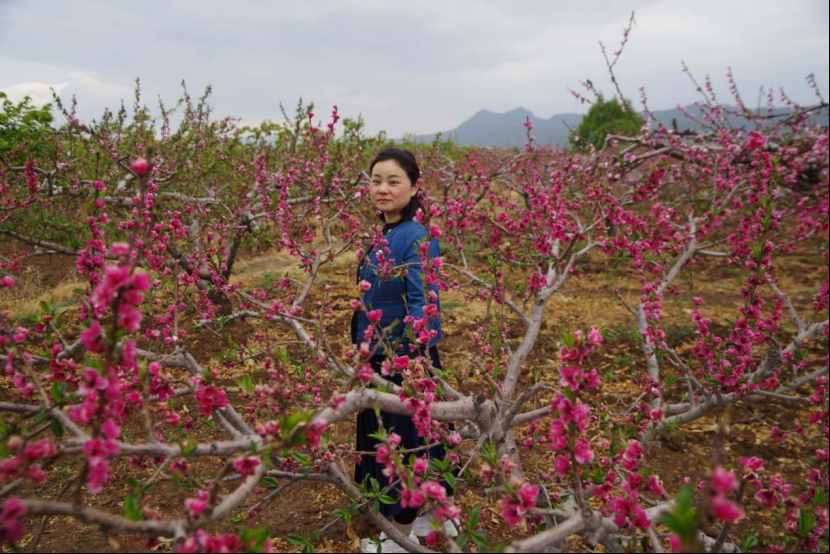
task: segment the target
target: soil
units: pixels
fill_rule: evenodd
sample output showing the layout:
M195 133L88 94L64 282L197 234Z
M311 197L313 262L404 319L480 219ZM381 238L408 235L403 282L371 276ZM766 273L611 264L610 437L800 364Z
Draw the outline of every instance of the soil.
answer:
M723 465L735 468L741 456L758 456L765 460L768 473L778 472L799 487L809 457L823 438L796 430L814 408L769 402L755 403L740 402L728 410L721 410L658 438L649 454L649 467L662 478L666 489L673 494L685 483L696 484L708 475L716 459ZM633 322L613 291L636 303L640 290L631 275L613 275L590 263L555 298L537 344L527 362L526 383L531 373L556 385L554 361L563 330L596 326L608 332L609 348L597 367L604 379L599 403L617 418L638 393L643 372L642 352L632 336ZM374 532L366 517L358 515L349 527L334 517L334 511L351 503L333 484L298 482L286 485L277 496L252 513L246 511L271 491L265 487L252 496L232 519L206 530L220 532L250 528L265 528L276 551L300 551L299 537L310 537L317 552L358 552L358 538ZM192 329L185 343L196 359L212 368L216 381L231 388L231 401L247 394L237 386L242 375L250 375L254 383L269 383L269 374L260 367L261 357L246 361L223 355L242 346L255 353L265 344L266 323L260 320L238 320L226 324L220 329ZM737 281L714 262L703 263L695 271L694 282L679 280L677 293L666 302L666 320L679 337L691 338L689 310L691 296L702 296L707 316L715 318L734 309L739 300ZM171 551L170 542L148 543L141 537L111 533L68 517L47 517L36 549L43 552ZM471 351L471 333L487 323L483 306L472 308L462 303L463 309L449 307L443 315L445 338L440 347L444 366L457 369L455 385L469 392L490 394L490 386L476 366L482 353ZM483 486L474 482L460 486L455 499L464 512L480 505L482 529L492 543L504 544L527 533L525 528L508 529L502 521L496 497L487 497ZM349 310L347 303L354 291L349 267L323 275L334 287L327 297L312 297L309 302L329 302L336 314L328 328L335 353L347 348ZM112 465L114 480L99 495L85 497L92 506L118 513L134 482L147 479L154 470L120 457ZM751 527L759 532L759 548L783 541L782 512L755 513L748 504L747 522L737 526L731 535L739 538ZM790 286L797 309L806 310L811 304L810 292L796 283L815 282L827 269L799 262L786 266L781 283ZM78 480L81 467L63 460L49 468L50 478L42 487L20 489L19 494L55 498ZM522 448L521 454L529 480L546 482L554 496L560 487L552 473L551 455L542 448ZM37 270L40 287L49 288L64 280L70 270L66 257L30 257L21 262ZM172 480L162 480L152 494L152 505L143 505L160 513L182 515L183 493ZM215 459L188 459L190 477L200 485L210 481L222 468ZM308 356L284 331L278 332L288 356L296 365L284 371L300 371ZM343 422L335 426L330 442L348 447L353 442L354 422ZM23 551L32 551L40 522L29 519L25 536L17 543ZM196 424L193 431L198 439L223 438L219 429L208 424ZM140 413L124 428L125 437L138 437L144 431ZM340 385L333 377L313 384L321 388L321 403ZM183 401L196 423L202 423L196 405ZM0 401L13 398L0 381ZM810 355L818 357L827 345L814 345ZM771 438L772 426L779 427L785 438ZM273 407L269 404L257 407L260 418ZM461 298L452 291L442 301ZM519 443L529 434L524 429L519 434ZM514 325L510 335L517 336L519 327ZM541 394L537 406L549 398ZM570 546L590 548L586 543ZM270 349L263 355L274 357Z

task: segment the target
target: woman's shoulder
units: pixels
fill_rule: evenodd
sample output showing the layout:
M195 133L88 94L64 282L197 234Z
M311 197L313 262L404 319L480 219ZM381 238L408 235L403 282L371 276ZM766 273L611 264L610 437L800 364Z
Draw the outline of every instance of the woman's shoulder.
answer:
M419 222L413 219L409 219L399 224L395 229L398 235L407 240L416 240L424 237L428 235L426 228Z

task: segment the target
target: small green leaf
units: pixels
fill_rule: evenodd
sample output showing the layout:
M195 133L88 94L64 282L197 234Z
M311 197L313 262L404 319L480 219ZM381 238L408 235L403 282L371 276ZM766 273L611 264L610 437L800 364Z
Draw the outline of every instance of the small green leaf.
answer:
M307 422L313 415L313 411L307 410L298 410L288 415L283 418L280 428L281 428L285 437L289 436L299 424Z
M450 469L451 461L447 459L440 460L432 457L429 461L430 468L437 473L441 473L448 472Z
M266 529L262 528L253 528L249 529L245 528L240 533L240 537L248 552L262 552L265 541L268 539L268 533Z
M274 489L278 488L279 484L277 480L273 477L269 476L264 476L259 483L268 488Z
M312 461L310 456L304 453L300 452L293 452L292 457L305 468L309 467L311 465Z
M339 508L334 511L334 515L339 518L347 524L351 523L352 519L352 514L348 509Z
M196 451L198 444L194 441L188 438L185 442L180 444L181 451L182 453L182 457L188 457L192 455Z
M295 534L291 534L287 536L287 542L293 545L302 547L302 552L314 552L315 547L313 543L310 538L302 535Z
M129 520L134 522L143 520L143 512L140 506L140 495L134 493L127 496L122 503L124 516Z
M386 440L387 436L385 429L381 428L376 432L369 434L369 437L374 439L380 442L384 442Z
M753 532L744 539L741 545L741 552L749 552L757 547L759 543L759 539L757 534Z
M50 428L53 434L58 438L63 437L64 433L64 429L61 423L56 419L52 418L50 421Z
M65 394L66 384L62 382L55 382L52 386L50 391L52 399L59 404L63 401Z
M252 379L250 375L245 375L239 379L238 384L244 393L249 394L254 391L254 384Z
M799 517L798 528L798 535L803 538L808 538L816 523L816 519L813 513L804 509L801 509Z
M694 507L694 494L691 486L684 486L679 492L676 500L675 507L672 511L662 514L658 521L663 524L678 535L686 546L692 546L696 541L698 526L698 516Z

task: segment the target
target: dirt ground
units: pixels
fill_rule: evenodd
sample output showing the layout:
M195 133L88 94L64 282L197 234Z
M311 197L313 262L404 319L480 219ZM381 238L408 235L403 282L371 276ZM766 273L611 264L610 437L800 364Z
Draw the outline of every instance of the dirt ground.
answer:
M758 456L764 459L769 473L780 472L798 487L809 457L822 437L796 432L813 408L773 403L740 403L728 411L720 411L660 437L649 456L649 464L671 495L685 482L696 483L710 472L716 454L723 464L734 468L740 456ZM594 259L582 268L551 301L537 347L527 362L528 372L554 384L558 379L553 359L564 330L596 326L603 330L609 343L597 367L604 378L599 403L619 418L638 392L645 365L633 332L636 324L616 296L615 289L630 303L637 303L640 289L632 276L613 271ZM365 517L359 516L348 527L334 516L334 510L350 505L347 497L331 484L298 482L286 485L278 495L250 514L249 508L271 490L264 486L228 521L209 530L215 532L247 528L264 528L273 539L276 551L302 551L301 537L308 538L319 552L358 552L358 538L373 532ZM677 280L676 292L665 301L665 320L678 341L692 341L690 310L692 295L704 298L703 314L720 322L735 310L740 300L738 276L715 262L706 262ZM141 537L113 534L68 517L28 519L26 535L17 543L21 550L42 552L171 551L170 542L148 543ZM256 360L238 364L230 355L239 343L255 349L258 333L267 333L262 322L243 321L226 325L223 329L197 331L185 340L196 358L215 368L221 383L234 386L243 374L251 374L254 384L268 381L268 375L257 367ZM458 292L442 296L445 339L440 348L445 367L456 368L457 384L486 391L484 377L472 369L479 354L470 350L470 335L488 315L484 303L468 304ZM0 295L0 311L11 310L21 316L45 296L58 305L69 304L78 282L69 257L37 257L23 261L22 285L14 297ZM496 498L486 498L482 485L461 483L455 497L463 511L481 505L483 530L492 544L504 544L528 532L524 529L509 529L502 523ZM805 287L816 282L827 272L809 257L790 256L782 261L781 285L805 313L816 291ZM342 329L335 351L345 348L350 314L347 302L356 293L348 263L323 274L324 282L331 283L330 301L337 314L330 329ZM114 481L91 501L93 505L117 513L134 480L146 479L154 470L120 458L113 464ZM746 504L747 521L736 527L731 536L739 542L752 527L759 534L759 549L784 539L783 514L775 511L762 514L751 504ZM55 498L78 476L80 466L62 460L49 469L50 479L41 488L21 490L19 494ZM548 483L553 494L558 490L549 453L539 447L521 451L528 478ZM183 494L172 481L161 481L152 494L152 504L143 506L164 513L182 513ZM197 481L211 479L221 468L214 459L190 459L190 475ZM354 423L346 422L336 425L331 441L346 449L353 443ZM223 436L217 428L202 424L196 432L199 439ZM336 384L334 378L318 384L324 402ZM304 354L298 346L286 341L286 353L301 362ZM240 279L252 282L263 277L265 270L255 267ZM138 436L142 427L138 417L125 430L125 436ZM809 356L818 357L827 345L811 344ZM0 382L0 401L12 398ZM770 436L777 425L784 438ZM256 415L263 417L268 408L264 405ZM715 454L712 446L720 442L723 447ZM237 387L232 397L246 393ZM268 267L266 271L279 272L279 267ZM543 405L545 397L541 396L536 405Z

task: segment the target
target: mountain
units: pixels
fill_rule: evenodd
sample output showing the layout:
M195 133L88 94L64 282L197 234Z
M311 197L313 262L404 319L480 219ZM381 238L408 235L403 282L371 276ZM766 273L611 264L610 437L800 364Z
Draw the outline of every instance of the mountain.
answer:
M527 109L520 107L505 113L497 113L487 110L481 110L453 130L441 133L441 138L451 140L461 145L474 145L487 147L508 146L523 146L526 142L526 130L523 124L529 116L534 127L533 132L537 144L543 145L564 146L567 142L570 129L577 127L583 116L575 113L557 114L548 119L539 118ZM434 141L435 134L426 134L406 137L420 143Z
M522 106L508 112L498 113L486 110L481 110L454 129L440 133L441 139L450 140L462 146L505 147L522 147L526 142L526 130L523 125L526 117L530 117L534 127L533 132L537 144L563 147L567 145L570 130L578 127L583 115L572 113L556 114L547 119L538 117ZM686 115L679 109L651 111L657 121L669 128L676 126L678 130L700 130L700 124ZM813 113L813 122L823 126L828 126L828 109L823 109ZM438 133L418 135L409 135L404 138L419 143L428 143L433 141ZM739 116L727 116L730 127L746 127L746 121ZM694 105L682 108L695 119L701 119L701 109ZM779 108L773 110L773 114L786 114L790 110Z

